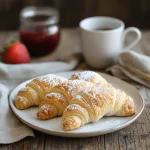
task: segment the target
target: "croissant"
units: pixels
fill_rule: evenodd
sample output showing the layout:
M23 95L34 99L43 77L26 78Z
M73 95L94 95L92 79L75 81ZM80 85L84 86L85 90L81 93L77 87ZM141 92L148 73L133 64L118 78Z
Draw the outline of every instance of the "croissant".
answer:
M52 93L47 94L43 101L42 100L39 106L39 110L37 113L37 118L41 120L49 119L54 117L56 116L60 116L64 113L63 112L68 105L70 100L72 99L72 97L85 88L93 85L98 83L101 84L108 84L106 80L97 73L92 71L84 71L82 72L76 73L72 75L69 79L72 80L77 80L75 81L69 81L69 83L64 85L60 85L54 88ZM73 92L72 96L70 97L68 97L68 88L72 89L69 91ZM94 84L90 84L82 81L78 81L78 80L82 80L87 81L94 83ZM64 87L68 87L64 89L63 89ZM83 86L79 85L82 84L83 84ZM72 85L73 87L73 88L71 87ZM79 88L76 88L77 87Z
M88 82L83 80L68 80L68 82L60 84L56 86L52 89L50 93L45 96L44 100L41 101L39 105L39 111L37 113L37 118L40 120L44 120L52 118L57 116L61 116L66 107L68 106L70 101L73 97L74 96L78 93L84 89L88 87L90 87L94 85L92 82Z
M63 114L62 119L63 129L66 130L73 130L78 128L88 123L97 121L104 116L130 116L135 114L135 108L134 104L133 99L124 92L118 89L116 89L110 85L95 85L97 86L90 87L85 89L79 93L70 101L70 105L66 108Z
M19 91L14 101L15 106L19 109L25 109L31 106L38 105L39 105L40 102L45 96L47 94L51 91L53 87L61 83L66 83L68 80L65 78L58 76L50 74L48 75L42 76L34 79L30 82L27 84L25 88Z
M108 84L108 82L101 76L99 76L101 75L93 71L83 71L81 72L75 73L68 79L73 80L78 80L76 79L81 80L83 80L91 82L96 84L100 83L101 84Z

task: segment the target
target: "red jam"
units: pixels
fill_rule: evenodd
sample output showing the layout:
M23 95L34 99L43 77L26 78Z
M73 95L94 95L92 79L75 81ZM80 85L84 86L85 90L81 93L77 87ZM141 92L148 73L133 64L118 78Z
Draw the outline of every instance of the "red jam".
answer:
M60 31L57 22L57 15L53 14L50 14L55 10L44 8L36 8L32 9L32 6L29 10L29 8L22 13L21 23L20 30L20 38L21 42L25 44L28 49L31 56L40 56L48 54L53 52L59 43L60 37ZM30 14L34 13L33 14L35 15L28 15ZM45 13L47 14L42 14Z
M58 31L52 34L43 32L34 32L23 30L21 30L20 33L20 38L21 42L25 44L27 47L31 56L40 56L48 54L54 51L58 44L59 44L60 36L60 32L61 31L57 30Z

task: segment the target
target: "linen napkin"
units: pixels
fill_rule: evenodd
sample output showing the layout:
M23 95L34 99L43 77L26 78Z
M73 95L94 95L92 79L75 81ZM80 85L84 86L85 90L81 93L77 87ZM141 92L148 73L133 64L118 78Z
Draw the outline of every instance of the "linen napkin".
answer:
M9 106L8 101L8 97L11 90L15 87L22 82L35 77L47 74L59 72L66 71L74 69L77 65L80 59L79 55L77 54L71 54L73 55L68 55L66 60L64 61L40 62L42 63L21 64L19 65L12 65L1 63L0 64L0 144L12 143L18 141L27 136L34 136L32 129L28 127L20 121L16 117L12 112Z
M71 70L75 68L79 62L80 60L80 56L78 53L74 53L74 54L67 56L67 58L62 61L55 61L45 62L26 64L19 64L15 65L0 63L0 82L5 85L11 90L16 86L22 82L35 77L47 74L59 72Z
M126 80L133 80L144 85L148 87L150 87L150 57L143 54L141 54L131 50L130 50L120 53L120 54L117 58L117 64L107 69L106 68L106 72L110 72L111 73L119 78Z
M27 136L34 136L34 134L32 130L19 121L19 119L15 116L10 108L8 103L8 99L9 89L5 86L1 84L0 85L0 143L4 144L8 143L12 143L17 141Z

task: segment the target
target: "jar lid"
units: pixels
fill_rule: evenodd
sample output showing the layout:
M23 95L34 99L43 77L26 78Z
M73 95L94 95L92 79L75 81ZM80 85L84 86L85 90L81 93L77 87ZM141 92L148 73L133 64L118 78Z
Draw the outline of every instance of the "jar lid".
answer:
M35 25L50 25L57 24L59 21L59 14L57 10L53 8L49 7L39 7L29 6L31 7L26 7L23 9L22 10L20 13L20 18L21 22L25 23L29 23Z

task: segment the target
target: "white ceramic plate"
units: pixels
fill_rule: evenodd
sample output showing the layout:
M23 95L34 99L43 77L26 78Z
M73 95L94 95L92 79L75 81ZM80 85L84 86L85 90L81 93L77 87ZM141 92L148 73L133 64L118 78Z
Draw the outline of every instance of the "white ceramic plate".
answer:
M34 129L38 130L45 133L58 136L71 137L88 137L100 135L113 132L123 128L127 126L137 119L140 115L142 112L144 107L144 103L142 98L136 89L136 88L125 82L115 77L100 73L104 78L114 86L123 90L134 99L135 104L136 108L136 113L134 116L126 117L104 117L98 121L97 122L88 124L78 129L71 131L65 131L62 129L61 122L61 117L59 117L52 119L44 121L37 120L36 115L36 113L38 109L38 107L32 107L25 110L19 110L15 107L13 102L15 97L20 89L24 87L29 81L27 81L21 84L14 89L11 94L9 98L10 105L13 111L18 118L27 125ZM60 75L68 78L69 77L74 73L75 73L75 71L73 72L69 72L57 73L57 75Z

